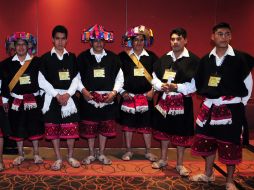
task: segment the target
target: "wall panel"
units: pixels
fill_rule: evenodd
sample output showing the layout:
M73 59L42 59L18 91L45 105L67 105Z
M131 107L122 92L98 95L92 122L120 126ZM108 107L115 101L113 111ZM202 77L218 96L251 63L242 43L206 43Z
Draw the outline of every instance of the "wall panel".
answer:
M234 48L249 52L250 54L254 55L254 40L253 36L254 30L253 22L254 18L254 2L251 0L238 1L240 0L180 0L176 1L168 0L162 0L158 1L152 0L148 1L144 0L112 0L104 1L82 0L28 0L24 1L16 0L0 0L0 61L7 57L4 47L4 38L15 31L25 31L30 32L37 36L38 40L38 55L41 55L52 48L51 35L52 28L56 25L61 24L66 26L69 31L68 44L67 49L73 52L77 55L82 51L90 47L89 44L82 44L80 39L82 29L97 23L103 25L108 30L113 30L115 34L115 43L107 44L106 48L118 53L124 49L121 46L121 37L125 32L127 28L137 25L142 24L152 28L154 32L155 42L150 49L160 56L169 51L169 33L173 28L181 26L187 29L188 35L188 49L201 56L211 50L212 46L210 42L211 29L214 24L220 21L227 21L232 25L233 31L233 37L232 44ZM109 141L109 146L114 147L119 147L123 146L123 137L118 127L119 137ZM144 144L141 136L134 136L133 146L140 146ZM197 111L200 103L195 98L195 114ZM78 142L78 146L87 146L85 142ZM248 116L252 110L248 107ZM160 144L154 142L155 147ZM252 121L251 126L254 127ZM51 143L46 143L47 146Z

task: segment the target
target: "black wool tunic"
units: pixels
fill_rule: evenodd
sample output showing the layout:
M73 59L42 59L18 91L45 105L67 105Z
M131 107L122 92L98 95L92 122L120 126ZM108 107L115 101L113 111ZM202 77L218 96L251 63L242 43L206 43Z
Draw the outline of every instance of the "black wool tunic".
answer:
M153 125L159 131L168 133L169 135L186 136L194 136L194 126L193 105L192 96L183 96L184 104L184 114L172 116L173 115L167 115L165 119L159 111L155 109ZM199 62L199 58L191 52L189 50L189 57L183 57L178 59L174 62L172 57L169 55L165 55L160 58L154 65L154 71L156 75L161 81L166 83L168 81L162 78L164 74L166 69L171 69L175 71L176 75L173 83L180 83L190 82L195 75L197 71ZM158 99L159 100L163 93L161 93Z
M216 58L212 54L209 58L209 54L205 55L200 61L199 69L195 77L196 85L197 89L197 93L204 97L213 99L218 98L223 96L244 97L248 95L248 90L245 85L244 81L251 71L253 67L254 62L254 58L246 53L234 50L235 56L226 55L221 66L216 66ZM213 136L219 139L227 142L231 142L236 144L240 144L241 135L242 131L242 126L246 127L245 109L243 103L238 103L234 104L227 104L227 107L230 111L232 115L232 124L226 125L210 126L210 118L206 123L204 127L199 127L197 124L196 131L197 134L202 134L208 136ZM209 77L215 75L221 78L220 82L217 87L212 87L208 85Z
M122 65L121 67L124 75L124 84L123 88L126 92L134 94L143 94L151 90L152 86L150 82L144 77L146 76L134 76L134 70L136 67L136 65L132 60L129 55L125 52L121 52L119 55ZM148 111L147 111L143 113L134 113L136 114L127 113L121 110L120 109L123 100L121 97L119 110L120 110L120 115L119 121L121 125L127 125L128 127L139 128L148 127L152 127L152 119L153 105L153 101L148 101L148 105L149 107ZM158 58L153 52L146 50L149 55L150 56L141 56L139 60L151 76L152 76L153 70L153 65L156 61Z
M78 65L78 69L80 73L82 83L88 91L112 91L115 84L115 80L120 69L120 60L118 56L111 51L105 50L107 55L102 58L100 63L97 63L95 56L90 54L90 49L83 52L79 55L77 59ZM102 108L96 108L92 105L87 102L84 98L80 98L80 114L81 120L97 121L114 120L117 114L117 105L115 101L113 105L108 105ZM105 71L105 77L94 77L94 70L99 68L103 68Z
M41 108L42 108L42 100L40 96L35 97L37 105L37 108L29 110L24 110L24 106L25 105L21 104L18 111L12 110L11 108L14 98L10 96L10 92L8 86L10 82L17 72L21 67L20 61L12 61L13 56L4 61L3 70L3 74L2 95L7 98L9 98L9 120L12 132L12 137L23 138L28 138L34 136L41 136L44 132ZM12 92L18 95L31 94L38 92L40 89L38 83L38 74L40 65L38 57L34 57L26 70L22 76L30 76L30 84L21 84L19 80L13 89Z
M51 56L51 52L47 52L47 53L43 55L40 59L41 63L40 71L48 82L52 85L54 89L68 90L72 82L72 81L77 74L77 63L75 54L71 53L64 54L63 59L64 60L59 60L56 54L54 52ZM62 123L78 122L79 118L78 113L73 114L65 118L62 118L61 113L61 107L58 102L56 98L54 97L50 105L49 111L46 112L44 116L44 121L47 123L64 124ZM61 71L69 71L69 74L70 80L60 80L59 75L60 70ZM78 110L78 99L74 94L72 97L77 108Z

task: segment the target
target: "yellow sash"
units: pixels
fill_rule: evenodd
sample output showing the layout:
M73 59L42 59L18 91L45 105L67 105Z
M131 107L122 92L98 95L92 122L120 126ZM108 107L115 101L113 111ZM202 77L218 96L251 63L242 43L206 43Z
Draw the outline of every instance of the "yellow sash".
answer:
M8 86L10 91L11 92L19 80L19 79L23 74L26 70L30 64L31 62L33 57L29 60L25 61L25 62L17 72L13 78L12 79Z
M137 58L134 54L129 55L129 52L126 52L130 57L135 64L139 69L144 69L144 75L146 79L147 79L150 84L152 80L152 77L146 69L142 64Z

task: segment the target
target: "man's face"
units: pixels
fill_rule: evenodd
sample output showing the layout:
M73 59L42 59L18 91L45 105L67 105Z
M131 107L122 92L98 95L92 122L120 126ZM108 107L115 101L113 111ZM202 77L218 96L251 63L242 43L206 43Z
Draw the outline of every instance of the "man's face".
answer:
M176 34L172 34L170 40L172 51L178 53L176 52L181 52L183 51L185 46L187 43L187 39L184 39L183 37Z
M135 37L132 41L132 46L134 51L142 51L144 47L145 41L145 40L143 35L139 35Z
M212 39L214 43L217 48L227 48L232 38L231 35L231 31L227 28L220 28L212 34L211 39Z
M27 54L28 50L28 45L26 41L19 39L15 44L15 50L17 55L20 56L25 56Z
M67 39L65 33L63 33L57 32L52 40L54 46L56 50L61 51L63 51L67 44Z
M104 40L97 39L93 39L95 40L91 41L91 44L93 49L95 53L99 54L103 52L104 46L105 45Z

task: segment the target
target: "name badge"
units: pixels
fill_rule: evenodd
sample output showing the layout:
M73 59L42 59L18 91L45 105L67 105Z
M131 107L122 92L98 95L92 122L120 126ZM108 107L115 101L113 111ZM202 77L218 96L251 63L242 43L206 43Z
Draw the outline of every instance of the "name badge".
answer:
M94 78L104 78L105 76L105 69L103 68L99 68L101 69L94 69Z
M220 83L221 77L214 76L210 76L208 84L208 86L213 87L218 87L219 83Z
M70 76L69 71L59 71L59 78L61 81L64 80L70 80Z
M134 68L134 76L144 76L144 68Z
M30 76L26 76L28 75L24 76L21 76L19 79L19 81L20 85L24 85L31 84Z
M163 78L165 80L169 80L167 79L172 78L174 81L175 75L176 77L176 72L172 71L173 70L166 69L164 73Z

